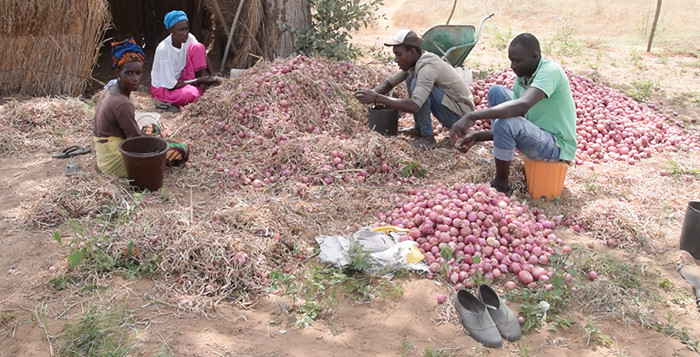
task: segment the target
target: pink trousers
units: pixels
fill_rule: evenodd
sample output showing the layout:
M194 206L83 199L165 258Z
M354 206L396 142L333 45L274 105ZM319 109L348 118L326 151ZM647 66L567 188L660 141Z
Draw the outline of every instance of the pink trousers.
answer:
M170 103L177 107L181 107L194 102L205 93L202 88L189 84L177 89L173 89L150 87L152 97L166 103ZM192 43L188 49L185 66L179 79L181 81L195 79L195 73L207 67L206 58L206 50L204 45L200 43Z

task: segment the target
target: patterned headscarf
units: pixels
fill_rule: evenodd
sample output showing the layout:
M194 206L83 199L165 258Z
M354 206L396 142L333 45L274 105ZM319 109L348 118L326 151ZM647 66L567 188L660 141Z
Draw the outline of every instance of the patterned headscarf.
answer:
M164 24L166 29L168 30L176 23L183 20L188 21L188 17L187 17L186 13L180 10L174 10L167 13L164 18Z
M132 38L121 41L111 43L112 48L111 52L112 68L116 68L126 63L138 61L142 64L144 63L144 53L140 46L138 46Z

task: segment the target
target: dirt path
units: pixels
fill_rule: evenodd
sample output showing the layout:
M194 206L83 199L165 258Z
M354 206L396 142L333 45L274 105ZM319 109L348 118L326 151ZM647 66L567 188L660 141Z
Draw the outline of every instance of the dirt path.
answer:
M463 333L449 304L437 305L436 293L449 293L450 289L436 282L415 278L402 281L403 296L397 298L381 297L368 304L356 304L343 298L332 319L316 322L304 330L295 326L295 317L289 313L291 299L277 295L262 296L248 308L234 307L222 301L209 317L184 313L171 303L154 297L153 284L146 280L125 280L117 276L107 282L107 287L97 292L83 292L76 290L53 291L47 282L54 276L47 270L51 266L64 264L61 250L51 237L50 231L13 231L7 220L12 218L21 202L41 193L34 188L50 183L58 186L67 182L63 172L67 160L47 159L45 155L31 155L25 158L4 159L2 164L5 169L0 184L9 189L0 191L1 213L6 219L0 222L3 234L0 240L0 303L2 313L14 317L0 330L0 356L50 356L50 348L57 349L56 340L50 347L46 333L55 338L62 331L64 323L82 315L92 306L107 304L125 307L131 319L127 325L140 341L134 356L152 356L158 353L166 353L175 356L372 356L423 355L426 348L460 356L482 355L507 356L519 355L594 356L622 355L629 356L695 356L678 340L654 331L613 321L602 321L599 330L613 341L609 348L588 345L585 331L576 328L558 332L546 331L527 334L518 343L505 343L501 349L488 349L480 346L471 338ZM680 287L684 283L673 272L673 255L662 259L662 273ZM696 320L695 312L675 311L673 316L680 324ZM567 242L585 244L584 237L568 233ZM90 168L91 154L73 159ZM659 320L668 317L659 311ZM608 250L602 244L595 249ZM621 250L619 256L629 259ZM695 321L696 332L700 327Z
M638 321L619 321L614 318L592 320L597 324L587 325L590 317L571 312L577 323L568 330L530 332L517 343L506 343L501 349L485 349L464 333L450 305L451 291L447 286L416 277L400 280L402 295L394 299L382 294L370 303L358 304L343 298L331 318L314 322L306 330L295 326L297 316L290 313L292 300L281 294L262 296L248 307L235 306L223 301L207 316L180 311L172 299L158 295L155 283L147 279L129 280L117 275L103 281L104 288L53 290L49 282L60 275L49 271L49 267L65 267L65 250L54 241L52 234L59 230L66 241L73 234L70 228L23 229L14 221L25 204L35 203L47 187L62 187L70 183L63 173L69 160L51 159L47 152L0 158L0 295L0 356L56 356L66 322L73 324L94 308L109 306L122 309L127 318L120 326L139 342L131 356L428 356L427 348L443 356L698 356L680 342L684 339L700 340L700 321L686 282L675 271L676 262L698 263L692 257L676 250L679 227L671 227L657 243L658 251L653 254L608 248L598 242L592 252L611 254L620 262L639 263L657 275L642 276L651 287L668 280L668 289L658 288L661 298L650 313L661 326L673 326L677 329L664 334L653 328L643 328ZM460 4L452 23L475 24L491 10L498 14L487 23L482 38L466 63L479 72L499 71L508 65L502 48L495 48L505 37L528 30L549 41L569 24L582 36L568 39L586 48L576 59L552 54L578 73L624 88L641 79L655 83L654 97L663 98L670 116L699 118L700 68L697 57L698 40L692 16L680 16L682 8L688 13L700 12L700 0L665 0L666 17L657 44L671 48L647 54L634 50L646 41L638 32L648 1L635 0L624 4L608 4L602 12L600 2L554 2L542 0L527 2L481 0ZM421 32L447 17L452 1L385 0L387 19L355 36L355 41L366 46L378 46L399 28L409 27ZM576 180L589 180L591 185L614 185L626 176L644 186L644 178L672 158L662 157L627 168L613 167L614 175L587 175L575 170ZM559 233L566 242L586 246L590 238L565 228ZM661 195L654 204L671 206L672 216L656 218L677 222L681 203L669 201ZM86 170L94 170L94 154L73 158ZM609 337L610 345L592 343L592 335ZM438 305L435 300L438 293L448 294L448 304ZM170 193L179 199L190 195L174 189ZM202 195L196 205L205 205L208 195ZM611 32L604 37L598 35L600 27ZM687 163L697 169L698 161Z

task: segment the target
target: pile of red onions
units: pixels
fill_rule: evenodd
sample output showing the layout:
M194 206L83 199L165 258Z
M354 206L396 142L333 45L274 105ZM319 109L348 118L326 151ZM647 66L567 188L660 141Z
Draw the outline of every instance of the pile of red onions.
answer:
M593 168L594 164L616 160L634 164L641 159L649 157L656 153L667 151L692 150L700 148L698 131L684 130L684 122L655 112L649 106L640 103L609 87L594 82L586 77L575 75L567 71L572 93L576 106L577 124L576 122L578 147L576 154L576 164ZM512 88L515 77L513 71L507 70L474 82L471 87L478 109L487 108L486 94L493 85L500 84ZM489 129L489 122L476 121L475 130Z
M370 143L373 139L367 135L366 107L359 105L352 94L357 89L373 87L389 74L387 68L375 66L362 66L319 58L298 56L271 62L263 62L248 70L235 80L225 81L221 86L212 88L195 104L187 108L195 119L179 133L185 142L192 142L201 154L191 161L191 165L203 167L202 173L208 176L206 182L216 181L229 186L249 186L263 188L277 183L296 188L301 196L310 185L326 185L343 182L363 182L372 174L383 174L387 181L398 178L396 153L391 151L377 139L374 144Z
M414 240L423 254L430 270L426 277L431 278L437 273L444 272L448 280L458 288L464 287L471 288L474 284L474 277L477 272L492 280L509 273L516 274L520 282L532 288L537 287L540 281L544 286L554 270L547 266L556 246L561 244L561 240L552 232L556 225L561 224L561 217L549 220L539 208L531 208L527 205L518 203L487 185L456 184L450 188L446 186L418 191L410 188L408 202L400 203L392 210L378 215L380 225L389 224L409 229L410 233L401 237L401 240Z

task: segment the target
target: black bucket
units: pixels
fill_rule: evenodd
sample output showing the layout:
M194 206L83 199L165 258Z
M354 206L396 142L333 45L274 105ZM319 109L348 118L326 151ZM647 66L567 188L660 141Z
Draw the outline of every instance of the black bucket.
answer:
M690 201L687 207L682 230L680 242L680 249L687 251L696 259L700 259L700 201Z
M158 191L162 186L163 182L163 176L166 160L166 154L169 147L168 142L161 138L150 136L140 136L126 139L120 143L119 148L123 158L128 178L131 184L142 190Z
M375 105L368 108L368 123L369 129L378 132L383 135L388 136L398 135L398 124L399 114L398 110L389 108L383 105Z

